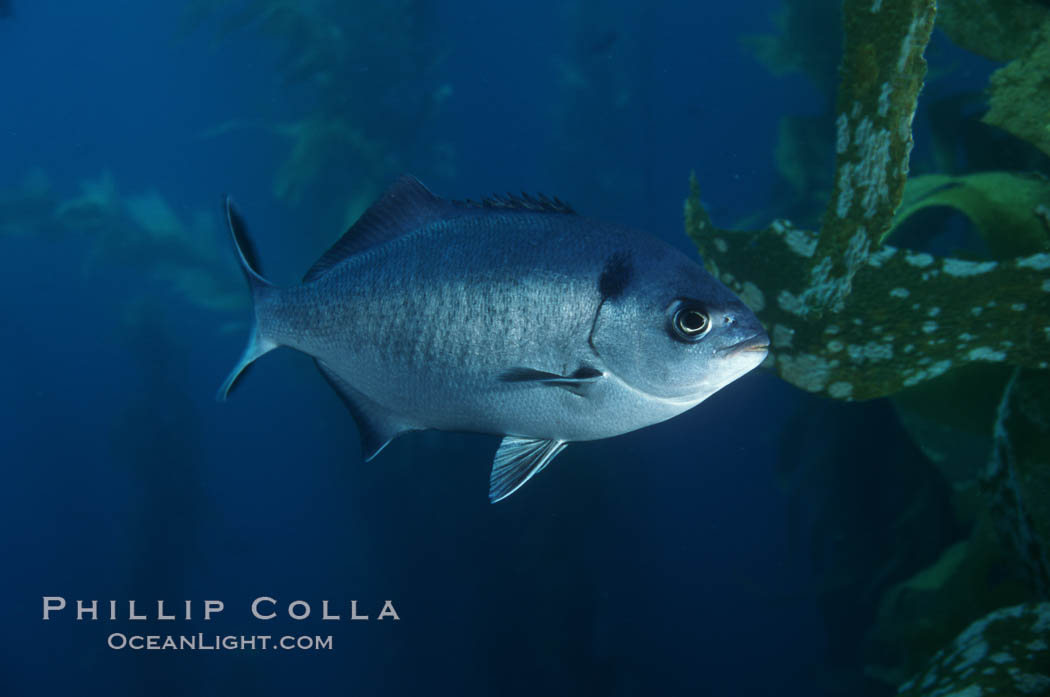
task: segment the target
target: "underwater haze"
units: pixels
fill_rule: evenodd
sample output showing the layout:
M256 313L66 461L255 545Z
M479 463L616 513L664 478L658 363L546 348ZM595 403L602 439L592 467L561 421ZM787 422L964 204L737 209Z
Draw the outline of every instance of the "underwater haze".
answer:
M0 1L0 272L2 366L0 535L7 569L0 584L0 695L166 695L893 695L973 621L1006 606L1044 612L1050 513L1028 489L992 500L1004 480L1043 491L1050 454L1043 427L1013 426L1008 414L1042 414L1049 289L1050 211L1047 147L1027 130L982 122L994 71L1030 58L978 50L962 39L967 17L948 6L929 40L905 21L906 42L930 62L915 118L910 186L889 184L878 245L892 243L933 270L996 261L1043 291L1001 301L1030 324L955 325L949 306L873 321L885 302L926 300L896 278L854 306L876 264L843 255L840 306L786 310L787 280L731 256L779 236L810 254L767 258L772 268L816 260L863 203L866 182L835 174L854 147L835 140L844 23L841 3L828 0L740 3L543 0L525 5L452 1L196 0L165 2ZM214 395L242 349L252 311L225 225L224 195L233 197L275 285L292 286L392 181L408 172L446 199L478 199L506 193L555 196L589 217L647 231L697 261L749 303L773 338L772 358L677 418L609 439L574 444L514 495L493 505L487 497L496 436L432 431L408 432L365 463L353 418L307 356L285 348L260 358L225 404ZM970 358L919 355L865 339L833 346L855 327L881 323L899 336L898 319ZM194 637L196 648L138 648L128 639L150 637ZM848 215L824 217L849 185L859 190ZM267 646L221 646L225 637L268 637ZM1038 26L1045 4L1015 0ZM884 0L920 14L926 0ZM1033 66L1050 40L1030 39ZM756 230L744 244L721 229ZM956 350L957 333L980 337ZM1006 433L1027 439L1004 451ZM820 295L797 288L798 304Z

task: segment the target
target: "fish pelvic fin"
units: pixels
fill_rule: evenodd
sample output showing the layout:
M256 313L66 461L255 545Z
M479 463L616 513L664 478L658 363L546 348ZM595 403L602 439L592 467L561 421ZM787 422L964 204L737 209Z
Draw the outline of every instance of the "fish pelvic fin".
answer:
M489 503L495 503L508 497L549 464L568 444L564 441L521 438L507 435L502 441L495 456L490 477Z
M224 212L238 262L248 284L252 299L252 321L247 345L237 363L219 389L216 398L220 402L225 400L252 363L261 356L276 348L278 344L266 338L261 329L258 318L258 308L261 298L275 290L274 286L262 276L257 254L242 218L234 206L231 198L226 195L224 203Z

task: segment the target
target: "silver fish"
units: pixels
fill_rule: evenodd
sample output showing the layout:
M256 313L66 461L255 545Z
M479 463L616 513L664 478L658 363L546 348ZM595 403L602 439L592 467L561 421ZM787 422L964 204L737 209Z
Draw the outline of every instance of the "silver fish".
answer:
M570 442L608 438L669 419L689 409L763 362L770 341L756 317L729 289L680 252L651 236L577 215L561 200L533 196L488 198L480 202L443 200L416 180L406 175L393 184L309 271L300 285L279 289L263 278L242 220L227 197L226 213L237 256L252 293L255 321L244 353L218 393L223 401L250 363L281 345L308 353L345 403L358 426L365 460L373 459L396 435L425 428L503 435L491 472L489 498L494 502L507 497L548 464Z

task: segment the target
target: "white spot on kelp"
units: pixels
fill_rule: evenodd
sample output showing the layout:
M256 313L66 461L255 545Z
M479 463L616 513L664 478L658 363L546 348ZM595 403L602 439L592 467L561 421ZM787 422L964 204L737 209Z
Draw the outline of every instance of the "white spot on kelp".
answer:
M903 386L911 386L923 381L936 377L944 373L952 366L952 360L942 360L925 369L914 370L903 382Z
M904 260L911 265L920 268L926 267L933 263L934 259L930 254L923 252L917 253L907 253Z
M880 202L888 198L888 168L891 160L890 149L892 140L890 132L884 128L876 128L871 118L865 115L854 131L854 143L860 158L851 166L841 166L839 184L843 193L850 189L850 200L854 188L861 192L861 202L865 218L872 218L877 210ZM840 217L845 217L840 199L839 207ZM844 210L848 212L850 204L847 203Z
M899 56L897 67L898 72L904 72L911 54L916 35L920 26L921 17L916 17L911 22L907 33L902 43L901 52Z
M871 254L868 258L868 264L874 267L878 268L895 255L897 251L897 248L888 245L884 245L881 249Z
M804 257L812 257L816 249L818 241L817 235L809 231L793 228L786 230L785 241L789 248L795 253Z
M978 262L949 258L944 260L942 268L947 275L958 277L966 277L986 273L996 268L998 262L992 261Z
M878 113L880 117L886 117L890 106L890 96L893 91L892 85L887 81L882 84L880 94L878 101ZM881 0L876 0L877 4L881 5ZM874 7L873 12L877 11Z
M1050 269L1050 253L1038 253L1028 257L1017 260L1017 266L1021 268L1031 268L1037 270L1043 270Z
M975 361L979 360L984 361L999 362L1004 361L1006 357L1006 353L1002 351L998 351L986 346L973 348L967 355L970 360Z
M753 312L758 313L765 309L765 298L763 293L759 287L750 281L745 281L739 293L740 298Z
M846 152L850 142L849 125L848 117L843 111L836 120L836 152L841 155Z
M792 346L795 330L778 323L774 325L772 335L773 346L777 348L788 348Z
M852 172L852 164L848 162L844 162L840 167L839 180L839 195L836 204L836 213L839 218L845 219L852 205L853 197L853 188L851 180Z
M785 311L800 316L804 314L805 308L802 299L786 290L782 290L777 297L777 303L780 308Z
M785 380L805 390L812 392L822 391L827 383L830 373L830 367L827 361L820 356L809 354L801 354L797 356L781 356L779 360L780 372Z
M831 397L839 399L847 399L851 397L853 390L853 386L851 383L843 381L839 381L831 384L828 388L828 393Z
M889 360L893 358L893 348L891 344L884 344L876 342L869 342L863 345L864 346L853 344L847 346L846 351L850 358L855 362Z

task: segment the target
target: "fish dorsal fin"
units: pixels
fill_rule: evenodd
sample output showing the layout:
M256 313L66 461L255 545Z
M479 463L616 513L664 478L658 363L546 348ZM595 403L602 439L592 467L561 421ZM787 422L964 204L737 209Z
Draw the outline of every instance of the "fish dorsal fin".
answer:
M502 441L495 456L490 477L489 501L494 503L507 497L513 493L532 477L548 465L568 444L564 441L521 438L507 435Z
M491 196L478 201L469 199L455 202L465 207L502 210L576 214L575 210L568 204L556 197L549 197L543 194L531 195L523 192L519 195L508 194Z
M350 412L358 428L362 447L362 456L366 462L374 458L389 442L402 433L413 429L403 423L396 417L353 388L322 361L314 359L317 366L324 377L337 393Z
M432 193L417 178L405 174L394 182L361 216L347 231L311 268L303 279L304 283L312 281L323 275L326 271L352 255L382 244L448 215L448 202Z

